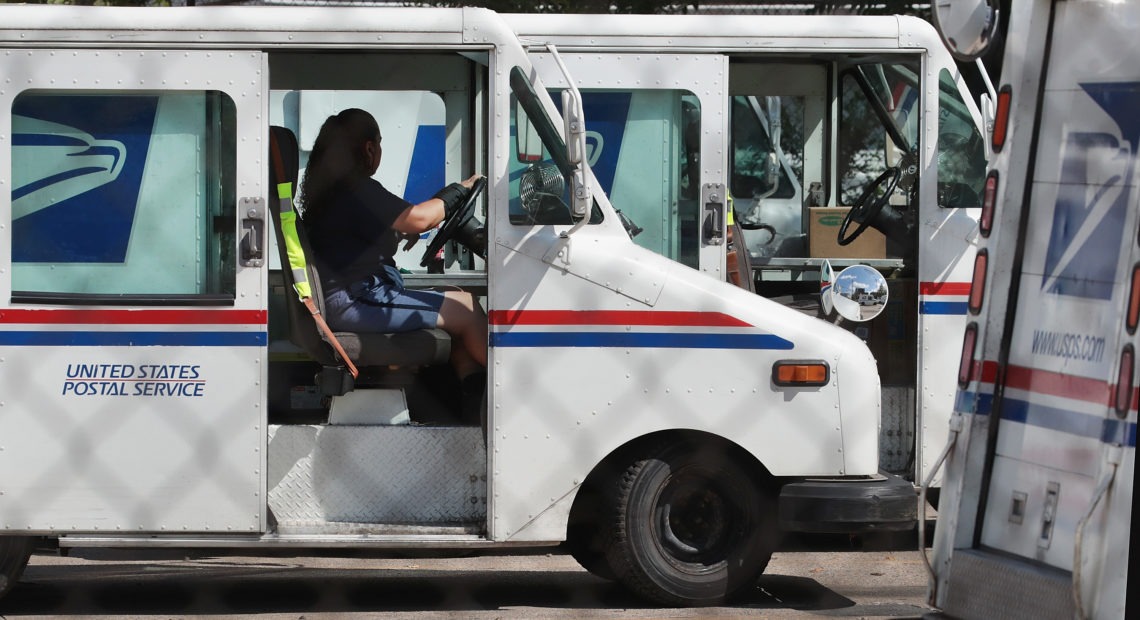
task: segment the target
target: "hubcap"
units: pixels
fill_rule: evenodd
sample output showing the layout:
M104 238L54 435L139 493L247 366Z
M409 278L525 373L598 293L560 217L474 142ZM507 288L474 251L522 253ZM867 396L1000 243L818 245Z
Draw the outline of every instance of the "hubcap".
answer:
M683 562L708 564L723 560L732 544L734 523L737 519L732 503L713 485L703 478L672 480L659 500L657 510L657 523L663 548L671 556Z

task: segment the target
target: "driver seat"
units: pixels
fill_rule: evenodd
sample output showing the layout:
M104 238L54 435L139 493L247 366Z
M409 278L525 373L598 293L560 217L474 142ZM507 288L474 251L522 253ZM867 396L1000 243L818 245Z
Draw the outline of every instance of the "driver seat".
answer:
M317 385L323 394L332 396L343 395L352 390L356 382L373 379L376 375L397 368L412 368L444 363L449 359L451 346L449 334L439 329L427 329L396 333L364 332L334 332L331 339L323 334L314 316L296 293L299 281L307 281L311 297L320 314L324 315L324 302L318 273L310 260L311 249L303 226L283 224L283 219L297 221L293 201L299 168L299 149L295 134L286 127L270 126L270 189L269 202L286 289L290 340L302 349L323 367ZM335 347L333 340L337 342L350 360L360 368L360 377L355 379ZM291 260L284 227L294 239L293 250L302 252L301 269L288 267L298 264L298 256Z

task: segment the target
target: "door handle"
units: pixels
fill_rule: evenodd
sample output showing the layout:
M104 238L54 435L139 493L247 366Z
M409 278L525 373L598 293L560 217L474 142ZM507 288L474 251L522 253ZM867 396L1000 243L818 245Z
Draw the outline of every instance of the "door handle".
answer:
M705 245L723 245L725 241L725 213L726 191L725 185L716 183L703 185L701 195L703 208L702 217L703 238Z
M261 267L264 261L264 249L263 245L265 217L265 206L262 198L241 198L241 207L243 211L241 230L242 235L241 240L240 261L242 266L249 267Z

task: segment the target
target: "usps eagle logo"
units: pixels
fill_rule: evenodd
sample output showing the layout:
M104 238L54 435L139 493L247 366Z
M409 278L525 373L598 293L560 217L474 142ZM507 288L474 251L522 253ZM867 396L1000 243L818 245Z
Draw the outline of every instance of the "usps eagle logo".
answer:
M1052 225L1046 253L1042 289L1048 293L1106 300L1111 299L1119 261L1119 249L1127 213L1127 206L1133 183L1138 141L1140 137L1140 119L1136 113L1140 105L1140 83L1098 83L1081 85L1082 89L1118 127L1119 135L1098 131L1092 132L1070 131L1065 139Z
M13 175L21 182L12 190L12 208L14 221L50 206L80 195L112 182L118 178L124 166L127 154L125 144L116 140L100 140L74 127L29 117L16 115L13 119L13 160L21 172Z
M100 95L29 94L18 97L12 107L12 261L18 263L122 263L126 257L155 126L158 97L116 94Z

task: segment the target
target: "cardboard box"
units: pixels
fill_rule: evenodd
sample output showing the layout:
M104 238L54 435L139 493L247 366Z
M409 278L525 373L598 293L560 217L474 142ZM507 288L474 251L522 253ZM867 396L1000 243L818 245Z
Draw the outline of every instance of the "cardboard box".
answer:
M837 243L838 230L851 207L812 207L808 209L809 215L808 237L809 241L809 255L813 258L886 258L886 240L884 235L870 226L851 243L842 247ZM857 229L858 223L852 222L847 231L849 235Z

